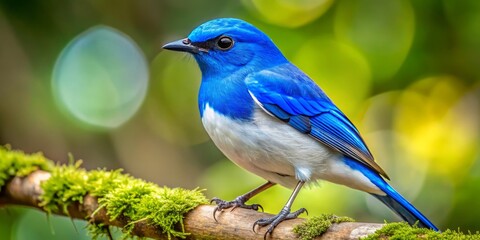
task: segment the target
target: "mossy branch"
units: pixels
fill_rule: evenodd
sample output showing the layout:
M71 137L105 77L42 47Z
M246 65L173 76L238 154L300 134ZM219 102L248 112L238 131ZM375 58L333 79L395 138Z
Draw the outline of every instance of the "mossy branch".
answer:
M262 239L264 229L260 229L258 233L252 232L252 224L258 219L273 215L243 209L221 212L217 217L218 223L212 217L214 206L204 204L208 201L199 189L189 190L178 188L172 189L155 185L122 173L120 169L115 171L97 170L87 171L80 167L81 161L75 161L71 157L71 164L57 166L40 154L26 154L0 146L0 206L13 205L22 205L34 207L49 213L58 214L89 221L89 227L94 237L104 234L108 226L118 226L129 236L147 237L157 239L185 238L190 239ZM353 223L331 224L347 220L328 216L319 222L323 230L304 224L305 219L297 219L285 222L275 229L272 239L297 239L302 236L306 239L315 237L330 228L323 238L336 238L340 236L361 236L351 234L357 229L364 229L358 233L365 235L365 229L370 228L369 234L380 228L381 224L371 224ZM297 233L293 232L294 226L304 226L296 229Z
M263 229L256 233L252 231L252 223L259 218L272 216L269 214L243 209L237 209L231 212L227 211L217 216L218 223L214 221L212 215L214 205L200 205L186 214L183 220L183 229L190 235L183 235L188 239L263 239ZM162 228L147 221L141 221L133 222L123 215L119 216L113 219L106 208L100 208L99 199L87 193L80 202L69 204L65 211L59 209L51 213L69 216L73 218L88 220L91 224L101 224L105 226L114 226L122 228L128 227L128 235L146 237L157 239L169 239L168 235L162 232ZM0 204L13 204L31 206L43 210L41 198L42 193L41 182L48 180L51 175L49 172L38 170L24 177L16 177L5 186L0 199ZM341 224L334 224L320 239L353 239L370 234L382 227L383 224L371 224L351 222L346 222ZM299 239L299 235L293 232L294 226L301 226L305 219L296 219L282 223L274 232L271 239ZM317 235L312 235L310 227L305 225L306 229L299 229L305 231L303 239L312 239ZM174 227L177 231L182 232L182 226L178 224ZM318 226L329 227L330 223L323 222Z
M80 168L80 161L70 165L56 166L40 154L27 155L21 152L0 147L0 207L14 204L34 207L49 213L58 214L89 221L93 237L109 233L105 231L110 226L120 227L129 236L147 237L157 239L185 238L190 239L263 239L264 228L256 233L252 231L252 225L258 219L272 216L272 215L244 209L221 212L217 217L218 223L212 217L214 206L204 205L208 201L199 189L189 190L178 188L172 189L155 185L122 173L118 170L114 171L96 170L90 171ZM270 237L274 239L357 239L369 235L374 239L385 239L395 234L405 234L408 230L402 228L410 228L411 237L432 236L446 237L430 230L413 228L403 224L401 230L394 231L396 225L387 224L386 231L377 231L385 224L363 223L354 223L349 218L326 215L309 219L294 219L281 223ZM450 231L455 237L465 236L457 232Z

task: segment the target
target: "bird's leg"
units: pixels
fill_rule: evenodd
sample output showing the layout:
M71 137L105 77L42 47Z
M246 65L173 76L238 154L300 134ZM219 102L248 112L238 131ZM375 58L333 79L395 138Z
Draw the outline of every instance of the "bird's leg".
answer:
M284 220L293 219L297 217L302 213L306 212L308 213L305 208L302 208L296 211L292 212L291 211L291 206L293 203L300 190L304 184L306 182L300 181L299 181L296 186L293 192L287 202L283 208L280 212L280 213L273 217L269 218L263 218L256 221L253 226L253 228L254 232L257 225L261 227L269 225L269 226L264 236L264 239L266 239L267 234L271 234L276 226Z
M210 202L214 202L218 205L217 206L214 211L213 214L214 219L217 220L216 219L215 215L217 211L221 211L225 209L232 208L232 211L233 210L238 207L243 208L257 210L260 208L263 212L263 208L260 204L254 204L248 205L244 203L246 202L254 196L275 185L276 184L269 181L268 182L238 197L232 201L225 201L215 197Z

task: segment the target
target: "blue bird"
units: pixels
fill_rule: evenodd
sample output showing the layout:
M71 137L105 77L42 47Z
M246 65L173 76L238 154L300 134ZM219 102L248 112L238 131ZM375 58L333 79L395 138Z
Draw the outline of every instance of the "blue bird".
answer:
M231 18L222 18L209 21L195 28L187 38L166 44L163 49L192 53L202 73L202 79L198 97L198 105L203 125L216 146L231 160L241 167L269 181L232 201L226 201L216 198L212 199L217 205L213 214L224 209L240 207L257 210L262 206L257 204L247 205L246 202L255 195L277 184L293 189L293 193L279 214L271 218L258 219L253 226L268 227L265 235L270 234L279 223L287 219L295 218L306 210L302 208L296 211L291 211L291 205L304 184L321 180L325 180L369 193L379 200L410 224L417 224L422 227L438 230L436 226L386 182L389 178L383 169L377 164L357 129L320 88L303 72L287 60L267 35L252 25L242 20Z

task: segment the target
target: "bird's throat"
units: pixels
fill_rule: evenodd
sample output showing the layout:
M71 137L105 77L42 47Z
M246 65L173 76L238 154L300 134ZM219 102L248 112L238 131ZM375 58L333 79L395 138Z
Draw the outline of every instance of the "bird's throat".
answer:
M205 109L207 105L218 113L231 118L239 120L251 120L253 116L254 106L255 103L249 94L243 80L233 79L210 79L207 81L203 80L199 91L198 102L200 113L202 117ZM226 84L222 83L222 81L230 81Z

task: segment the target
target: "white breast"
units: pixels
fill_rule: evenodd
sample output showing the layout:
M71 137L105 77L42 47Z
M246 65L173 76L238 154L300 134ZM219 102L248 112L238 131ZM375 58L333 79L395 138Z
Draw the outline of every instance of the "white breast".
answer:
M206 104L203 114L202 121L207 132L219 149L231 160L245 169L268 180L288 187L293 188L299 180L306 181L315 181L319 179L323 179L357 188L367 188L379 191L374 185L359 172L351 169L341 161L341 155L331 150L321 143L277 119L267 114L260 107L255 110L253 121L234 120L216 112L213 108ZM357 182L353 184L349 184L352 180Z

